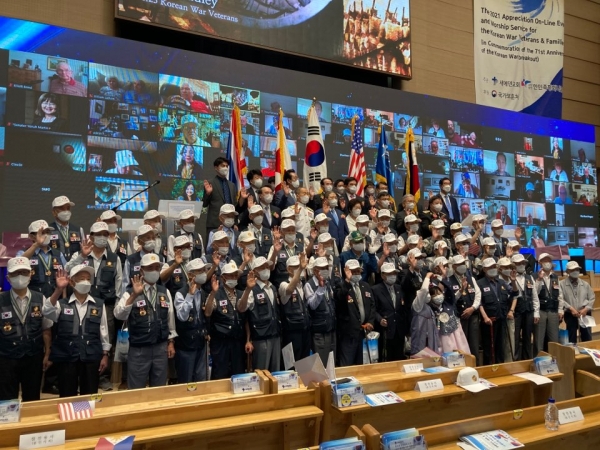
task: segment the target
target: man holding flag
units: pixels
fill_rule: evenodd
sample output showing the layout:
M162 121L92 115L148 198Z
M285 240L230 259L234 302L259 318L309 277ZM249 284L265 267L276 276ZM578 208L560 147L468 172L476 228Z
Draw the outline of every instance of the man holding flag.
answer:
M309 191L311 187L314 192L320 191L320 183L322 179L327 177L327 171L326 158L318 115L314 107L315 100L309 109L308 114L308 123L306 147L304 162L304 184Z

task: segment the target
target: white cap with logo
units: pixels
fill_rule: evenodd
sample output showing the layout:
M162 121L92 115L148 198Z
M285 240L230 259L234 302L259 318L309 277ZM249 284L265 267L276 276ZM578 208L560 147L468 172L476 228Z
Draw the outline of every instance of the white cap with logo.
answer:
M90 233L99 233L104 231L108 232L108 224L102 221L98 221L100 222L96 222L91 226L90 230Z
M102 212L102 214L100 216L100 220L105 221L105 220L109 220L115 218L118 220L121 220L121 216L116 214L112 209L110 209Z
M71 202L68 197L64 196L61 196L57 197L53 200L52 205L53 208L57 207L61 207L65 205L66 204L70 204L70 206L75 206L75 203Z
M40 228L44 231L48 230L53 232L54 228L50 227L46 221L44 220L36 220L30 224L28 230L30 235L32 233L38 234L37 233L40 229Z
M7 264L7 272L12 273L19 270L31 270L30 261L28 258L20 257L16 257L10 259Z

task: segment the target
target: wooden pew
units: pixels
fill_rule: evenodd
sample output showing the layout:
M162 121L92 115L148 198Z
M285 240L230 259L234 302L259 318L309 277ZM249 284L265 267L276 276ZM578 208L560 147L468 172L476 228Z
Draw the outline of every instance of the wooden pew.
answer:
M64 448L70 450L93 449L100 437L136 435L134 448L149 450L172 448L180 450L202 449L295 449L318 444L320 424L323 413L319 407L320 395L318 385L306 389L273 394L232 396L213 400L181 401L181 397L157 402L153 408L140 407L142 402L128 408L118 407L99 407L91 419L68 422L59 422L56 404L53 413L23 417L20 423L2 425L0 436L0 449L17 449L21 434L61 429L65 429L67 442ZM130 391L139 395L144 395L144 390Z
M553 342L549 342L549 352L556 357L559 370L563 373L563 378L554 385L553 395L557 401L575 398L575 373L579 370L584 370L594 374L600 374L600 367L596 366L591 357L585 354L578 354L573 346L566 346ZM580 343L581 346L594 349L600 349L600 340L592 341Z
M370 424L382 433L406 428L432 425L447 422L449 418L462 419L536 405L545 404L551 394L552 384L538 385L512 374L530 371L531 360L523 361L476 368L481 378L487 379L499 386L476 394L468 392L454 384L460 369L456 369L446 372L431 374L423 372L410 374L400 373L372 377L368 380L356 377L362 383L365 394L392 391L404 399L405 403L375 407L362 405L339 408L332 404L331 383L327 381L321 383L321 406L324 412L321 435L321 441L336 439L343 437L345 430L351 425L362 426ZM413 390L417 381L430 380L440 378L444 385L444 390L422 393ZM548 377L557 381L563 376L559 373Z
M600 376L594 374L586 371L581 370L577 370L575 376L575 393L577 397L595 395L600 393Z
M559 431L548 431L544 425L544 415L545 405L526 408L516 414L512 411L427 427L419 427L419 432L424 435L427 441L429 450L457 450L456 444L461 436L500 429L505 431L525 445L526 450L548 450L553 445L566 446L565 448L581 450L596 450L600 448L600 394L556 403L559 409L564 409L579 406L584 414L584 421L559 426Z
M352 437L356 437L360 440L366 445L367 444L366 437L365 433L360 429L353 425L348 428L346 434L342 437L347 438ZM319 450L319 446L318 445L316 446L312 446L307 449L311 450ZM379 450L379 448L376 449Z

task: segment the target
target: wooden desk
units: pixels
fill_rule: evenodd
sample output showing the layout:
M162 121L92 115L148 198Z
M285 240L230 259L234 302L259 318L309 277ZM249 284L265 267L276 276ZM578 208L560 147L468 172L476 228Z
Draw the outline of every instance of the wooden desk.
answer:
M600 394L600 376L594 374L586 371L581 370L577 370L575 374L575 392L577 397L595 395Z
M577 355L575 349L571 346L566 346L553 342L549 342L549 353L555 356L559 369L563 374L563 379L555 383L553 394L557 401L575 398L575 373L579 370L584 370L594 374L600 375L600 367L596 366L590 356L583 354ZM581 346L594 349L600 349L600 340L586 342L580 343Z
M430 374L423 372L412 374L399 373L374 376L366 381L361 377L355 377L362 383L365 394L392 391L404 399L405 403L375 407L362 405L340 408L332 405L332 394L330 381L321 382L321 405L324 412L321 436L321 441L341 438L350 425L361 427L369 423L381 433L413 427L427 426L447 422L448 418L463 419L532 406L546 403L552 389L552 384L538 385L512 374L530 371L531 360L523 361L476 368L481 376L499 386L476 394L468 392L454 384L460 369L454 369L448 372ZM444 390L422 393L413 390L417 381L430 380L440 378L444 385ZM548 377L557 381L563 374L557 374Z
M560 445L564 448L582 450L596 450L600 448L600 394L576 399L569 400L557 403L558 408L562 409L578 406L582 409L584 416L584 421L559 426L559 431L548 431L544 425L544 413L545 405L537 406L523 409L521 419L516 419L513 411L507 412L429 427L419 427L419 432L425 436L430 450L458 450L456 444L461 436L500 429L504 430L524 444L527 450L547 450L554 445Z

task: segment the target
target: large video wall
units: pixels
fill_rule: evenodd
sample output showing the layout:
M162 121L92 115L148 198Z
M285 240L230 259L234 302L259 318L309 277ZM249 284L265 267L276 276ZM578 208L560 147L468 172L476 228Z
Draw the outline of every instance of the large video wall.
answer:
M52 198L67 194L76 204L74 220L87 227L105 209L111 208L158 179L161 183L120 209L124 217L140 217L147 209L156 208L159 199L201 200L204 180L214 178L213 160L225 154L232 106L240 106L244 149L248 168L261 168L266 178L274 174L277 112L283 109L285 131L294 167L302 175L308 108L316 96L330 178L345 178L349 164L352 117L356 114L364 119L364 142L368 176L373 180L380 124L386 132L395 178L393 190L398 203L403 193L406 157L403 149L408 126L414 129L424 198L437 191L440 178L449 177L463 217L475 212L503 220L507 229L522 227L524 246L564 244L579 246L597 244L597 180L593 126L532 116L282 70L13 19L0 19L0 37L11 31L18 38L0 40L0 182L2 209L0 231L24 231L33 218L49 218Z

